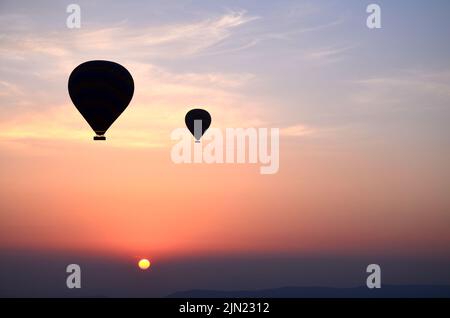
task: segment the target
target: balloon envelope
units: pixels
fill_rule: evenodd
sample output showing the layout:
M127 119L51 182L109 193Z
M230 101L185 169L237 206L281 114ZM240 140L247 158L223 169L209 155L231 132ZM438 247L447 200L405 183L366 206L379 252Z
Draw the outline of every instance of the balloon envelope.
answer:
M201 137L202 137L206 130L210 127L211 121L211 117L209 113L205 110L203 109L192 109L186 114L185 119L186 126L198 142ZM197 131L196 130L196 124L198 124L201 123L201 127L202 128ZM200 128L199 124L197 127Z
M127 107L131 100L134 92L134 82L132 77L128 70L119 64L114 62L99 60L85 62L81 64L74 69L70 75L68 83L68 88L70 97L75 106L97 135L94 140L102 140L106 139L103 135L113 123Z

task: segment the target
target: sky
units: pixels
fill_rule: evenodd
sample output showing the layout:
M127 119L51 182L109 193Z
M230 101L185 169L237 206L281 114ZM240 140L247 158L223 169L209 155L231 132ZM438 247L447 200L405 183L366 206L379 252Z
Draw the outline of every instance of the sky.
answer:
M346 263L351 259L374 261L387 259L406 266L413 259L432 263L398 280L404 283L450 283L450 276L442 269L448 267L450 247L450 138L448 122L450 118L450 42L446 40L450 26L448 1L377 1L382 10L382 29L372 30L366 27L368 1L94 1L77 1L81 8L81 29L66 28L68 1L0 1L0 258L5 267L20 275L18 252L30 262L51 262L68 254L84 260L95 255L107 258L96 264L134 264L141 256L151 259L156 272L167 264L185 264L189 270L198 273L194 264L228 264L241 274L249 264L245 259L252 258L256 274L238 288L276 287L291 282L302 285L301 275L291 268L284 280L276 280L281 265L258 271L263 256L275 262L294 258L293 265L314 257L316 265L329 258ZM184 114L193 107L204 107L212 114L214 128L280 127L280 170L274 175L261 175L255 164L174 164L171 160L171 131L184 125ZM93 132L70 101L67 89L68 75L78 64L95 59L113 60L128 68L135 81L135 93L130 105L107 132L107 142L92 142ZM324 280L310 271L318 284L333 285L344 283L332 278ZM232 288L206 277L200 286ZM3 289L12 293L14 282ZM182 288L173 282L172 292ZM399 264L394 272L402 276Z

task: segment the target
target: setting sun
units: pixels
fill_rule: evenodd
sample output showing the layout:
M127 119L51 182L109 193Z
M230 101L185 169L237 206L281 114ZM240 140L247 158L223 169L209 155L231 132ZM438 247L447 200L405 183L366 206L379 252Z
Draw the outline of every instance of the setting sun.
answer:
M150 266L150 261L146 259L141 259L138 263L139 268L143 270L145 270L149 268Z

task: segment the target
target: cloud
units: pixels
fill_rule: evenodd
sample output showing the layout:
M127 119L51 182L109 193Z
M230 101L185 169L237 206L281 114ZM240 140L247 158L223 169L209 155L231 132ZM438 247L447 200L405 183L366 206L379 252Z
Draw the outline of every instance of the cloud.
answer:
M295 125L283 128L279 131L282 136L291 137L300 137L309 136L315 133L317 131L316 130L302 124L299 124Z
M230 43L221 41L207 50L204 50L200 55L205 56L227 54L235 53L255 47L256 45L268 42L271 46L276 47L280 45L272 42L278 41L293 42L299 41L299 37L308 33L316 32L342 24L345 20L340 18L328 23L310 26L306 26L300 27L296 25L292 25L288 24L284 25L281 22L282 30L274 31L272 29L277 27L280 23L278 22L274 25L271 26L271 30L268 33L266 25L260 25L262 29L254 29L252 33L242 36ZM310 14L310 12L305 12L305 14ZM271 22L265 21L266 24Z
M428 109L432 107L447 107L450 100L450 71L446 70L437 71L419 70L407 70L384 76L372 77L351 82L350 85L359 85L360 89L352 95L351 99L359 105L363 105L371 107L375 111L379 111L383 109L393 111L401 109L410 110L414 108L419 109Z
M133 75L137 89L130 105L113 126L107 135L114 134L116 142L112 145L123 147L155 147L167 146L170 141L170 133L172 129L184 126L185 112L193 107L206 107L213 116L215 127L241 127L252 126L263 114L259 111L263 108L255 98L249 98L239 92L240 88L253 80L254 75L243 73L230 74L212 73L172 73L165 69L152 64L137 62L128 62L127 67ZM8 116L3 118L0 134L0 140L20 140L37 139L72 140L91 139L92 135L91 129L68 99L65 88L63 92L57 93L64 95L65 103L46 104L42 101L43 105L31 109L17 116ZM30 97L20 96L21 100L26 99L33 103ZM6 85L6 82L0 82L0 85ZM11 89L15 87L8 84Z
M410 71L405 73L386 77L374 77L356 81L356 83L366 87L374 87L382 88L382 87L394 89L408 89L415 92L420 91L436 95L450 96L450 72L436 72L432 73L428 72Z
M314 49L304 51L302 55L303 59L311 62L326 63L330 63L339 61L345 57L345 53L354 48L356 46L328 46L330 47L325 47Z
M76 37L76 45L89 50L96 49L120 52L125 48L132 56L141 55L149 57L156 56L165 58L195 55L224 40L232 34L232 30L240 26L256 19L256 17L248 17L245 12L232 12L225 15L211 19L192 23L145 27L139 29L122 26L79 33L81 34ZM157 48L157 50L152 50L152 48Z
M137 89L129 107L108 132L111 144L120 147L163 147L168 145L171 130L183 126L184 113L192 107L206 107L214 117L214 127L272 127L268 120L271 116L267 100L246 92L245 88L260 79L250 72L229 72L225 71L197 72L170 70L157 64L154 60L190 57L202 57L209 54L223 54L244 50L266 40L285 40L289 38L274 33L252 32L242 35L237 31L241 27L260 18L243 11L230 11L224 14L191 22L142 27L133 27L126 21L107 28L85 28L44 33L23 29L19 32L8 32L8 26L2 39L4 44L0 49L0 60L4 61L0 67L0 71L7 80L0 83L5 88L0 96L0 102L7 100L11 106L7 116L2 116L0 134L0 140L21 140L42 139L71 141L92 139L92 132L73 106L67 94L67 78L73 68L83 61L110 56L128 68L133 75ZM312 134L312 130L301 125L284 128L282 134L296 137ZM298 32L312 32L329 26L325 25L293 31ZM232 37L234 41L226 41Z
M0 97L4 97L6 96L10 97L17 96L23 96L24 94L22 89L17 85L13 83L7 82L9 81L0 80Z
M259 17L249 15L244 11L233 11L223 15L194 22L143 27L132 27L124 22L112 27L95 29L85 27L78 30L73 30L69 37L66 31L54 32L44 36L35 34L7 33L7 26L3 38L3 44L0 54L4 59L13 54L26 55L32 53L42 53L54 57L62 57L82 51L95 52L100 53L106 51L111 55L118 55L125 58L146 57L158 57L163 58L191 56L199 53L230 37L234 29L257 19Z
M10 107L0 109L4 115L1 120L0 139L5 140L53 139L60 140L75 140L79 138L91 138L92 132L73 106L67 94L67 78L73 68L82 61L113 56L114 60L126 66L133 75L137 89L129 108L113 126L118 138L117 146L166 146L172 129L182 126L185 112L191 107L205 106L214 116L214 124L228 126L232 123L241 126L258 121L262 107L254 98L249 98L240 91L242 87L255 80L255 75L245 72L183 72L171 71L150 61L154 58L191 57L229 38L237 28L259 18L242 11L231 11L224 14L194 22L162 25L139 28L123 23L108 28L71 30L32 33L34 29L8 30L7 25L2 37L0 74L2 74L0 102Z

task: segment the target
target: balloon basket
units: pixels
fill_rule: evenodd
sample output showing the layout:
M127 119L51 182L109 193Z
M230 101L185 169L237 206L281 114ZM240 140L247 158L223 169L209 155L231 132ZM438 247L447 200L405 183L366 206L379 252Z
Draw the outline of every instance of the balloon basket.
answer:
M94 135L93 140L106 140L106 137L104 136L95 136Z

